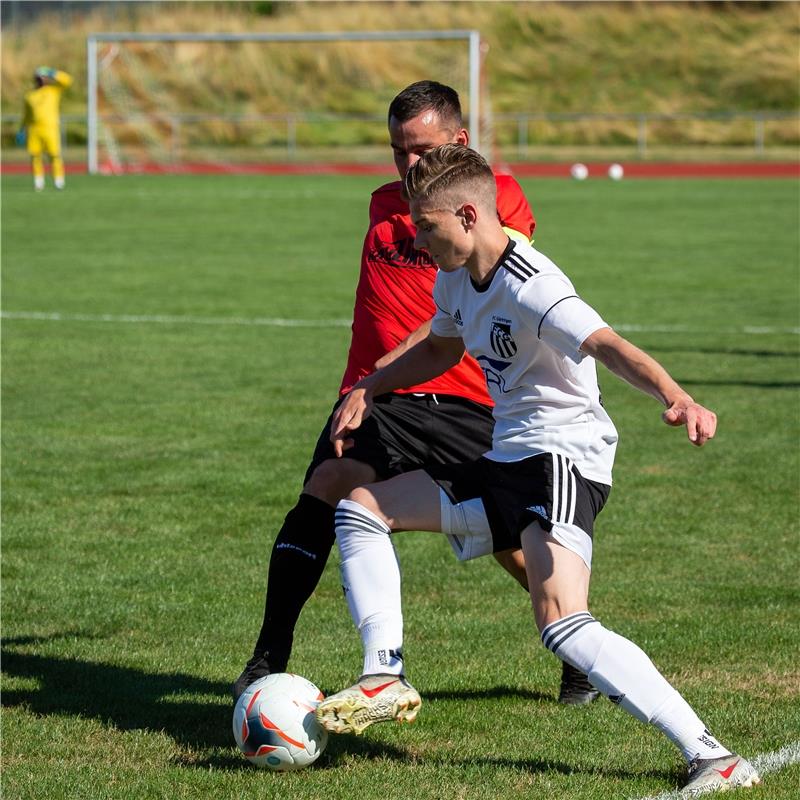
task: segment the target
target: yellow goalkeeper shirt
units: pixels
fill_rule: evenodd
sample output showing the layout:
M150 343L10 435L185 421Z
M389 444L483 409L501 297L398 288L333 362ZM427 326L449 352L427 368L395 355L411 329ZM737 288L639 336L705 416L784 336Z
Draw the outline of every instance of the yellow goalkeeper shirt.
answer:
M55 83L48 83L25 94L24 103L25 107L23 125L28 128L40 128L46 131L51 131L58 128L59 122L59 110L62 92L71 85L73 80L69 74L57 69L52 79Z

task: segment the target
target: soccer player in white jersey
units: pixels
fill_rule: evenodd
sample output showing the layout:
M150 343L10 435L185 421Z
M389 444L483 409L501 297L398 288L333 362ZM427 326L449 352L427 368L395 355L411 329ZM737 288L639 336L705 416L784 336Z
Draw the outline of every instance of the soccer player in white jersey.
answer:
M433 291L438 309L429 336L392 363L358 382L333 418L331 439L339 456L348 445L348 435L360 425L377 395L433 377L459 361L466 350L482 365L496 407L492 449L475 462L426 468L353 490L337 507L336 526L346 598L364 645L364 671L357 684L322 701L315 713L329 732L360 732L375 721L415 719L422 700L404 676L400 577L390 533L402 529L446 532L466 559L522 544L536 623L544 645L585 674L602 693L643 722L650 722L678 746L688 763L687 796L761 782L751 763L725 748L638 646L602 625L588 611L593 522L609 495L617 433L600 400L594 360L664 404L663 420L671 426L686 426L690 442L700 447L715 434L716 416L689 396L656 361L615 333L577 294L570 281L554 263L528 245L510 241L497 220L492 169L477 153L459 144L446 144L427 153L408 171L404 183L417 233L414 247L428 251L440 268Z

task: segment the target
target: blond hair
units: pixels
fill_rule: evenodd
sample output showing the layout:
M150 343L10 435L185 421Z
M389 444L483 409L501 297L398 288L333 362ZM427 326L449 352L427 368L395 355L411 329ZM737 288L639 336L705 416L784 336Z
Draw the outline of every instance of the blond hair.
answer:
M425 153L408 170L404 179L404 193L409 201L426 202L438 202L446 194L453 194L457 197L447 198L461 202L476 202L496 209L496 182L490 166L479 153L461 144L447 143Z

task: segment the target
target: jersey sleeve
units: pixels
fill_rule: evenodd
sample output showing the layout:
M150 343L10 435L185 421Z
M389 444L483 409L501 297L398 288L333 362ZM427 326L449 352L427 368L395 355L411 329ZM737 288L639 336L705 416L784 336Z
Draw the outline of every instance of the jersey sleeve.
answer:
M68 88L73 84L73 79L71 75L66 72L62 70L56 69L52 77L55 82L64 89Z
M545 275L527 283L525 289L520 295L520 303L523 310L523 319L540 339L569 358L576 363L580 363L585 355L580 348L589 335L602 328L609 327L599 314L576 294L573 286L563 276Z
M434 284L433 293L433 298L436 306L436 310L431 322L431 332L438 336L453 338L461 338L461 333L453 317L448 309L448 304L443 280L441 279L442 273L439 273Z
M497 205L499 218L502 226L507 229L512 229L522 234L529 242L535 229L536 222L527 200L520 186L513 177L506 175L496 175L497 189Z

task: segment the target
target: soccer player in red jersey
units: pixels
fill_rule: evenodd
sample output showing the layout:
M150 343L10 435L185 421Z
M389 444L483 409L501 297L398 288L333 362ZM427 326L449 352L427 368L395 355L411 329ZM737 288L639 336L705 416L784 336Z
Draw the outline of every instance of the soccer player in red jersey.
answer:
M356 487L429 465L476 459L490 448L493 428L491 405L482 368L467 356L460 363L436 379L379 397L371 417L355 434L343 458L337 458L330 441L330 417L320 436L296 506L288 513L274 543L269 568L264 619L252 657L232 688L237 698L249 684L267 674L286 671L298 616L319 582L335 538L334 513L337 503ZM351 345L337 405L356 382L427 335L435 309L432 292L437 269L429 255L414 248L415 231L399 179L378 188L372 196L355 302ZM391 102L387 119L395 164L401 180L423 153L448 142L467 145L469 138L462 119L458 94L451 88L433 81L421 81L406 88ZM502 226L513 236L529 241L536 223L520 186L511 176L497 175L497 213ZM586 702L597 696L585 677L565 665L562 680L561 702ZM495 553L497 559L524 587L528 587L521 550ZM458 540L450 540L459 557Z

